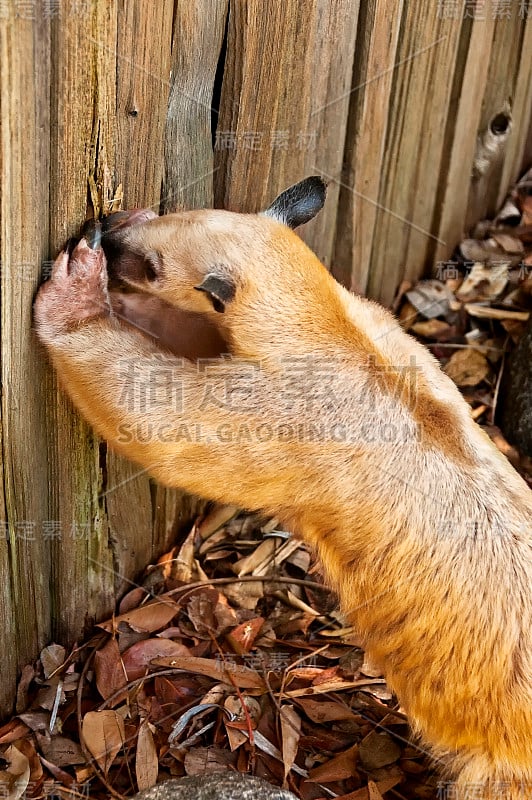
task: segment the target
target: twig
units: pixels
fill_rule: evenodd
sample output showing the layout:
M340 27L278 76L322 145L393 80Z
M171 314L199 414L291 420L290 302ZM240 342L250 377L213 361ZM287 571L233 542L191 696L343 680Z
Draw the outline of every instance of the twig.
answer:
M507 335L504 345L503 349L501 362L494 391L490 419L491 424L494 425L495 423L495 418L496 410L500 387L504 370L505 361L507 349L507 345L510 337Z

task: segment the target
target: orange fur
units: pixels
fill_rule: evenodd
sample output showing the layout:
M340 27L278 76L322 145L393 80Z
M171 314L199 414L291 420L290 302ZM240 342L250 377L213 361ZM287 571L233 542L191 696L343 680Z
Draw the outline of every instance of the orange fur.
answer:
M268 217L217 211L197 211L170 215L132 226L123 234L123 278L133 287L215 325L232 356L204 366L161 351L156 341L112 315L105 287L105 260L81 244L70 261L59 259L51 282L41 288L35 307L36 328L70 396L87 419L120 452L145 467L161 482L222 502L265 511L279 516L318 550L332 585L338 588L344 612L359 631L370 657L380 664L415 727L456 781L452 798L481 797L532 797L532 551L530 490L472 420L466 402L426 349L403 332L392 316L376 304L344 291L291 229ZM124 387L132 394L149 390L158 368L172 372L170 382L181 391L179 404L160 394L143 406L124 402ZM236 289L223 314L216 313L208 296L194 288L213 272ZM80 288L79 275L92 294L99 286L101 313L96 316ZM156 264L156 276L143 277L135 258Z

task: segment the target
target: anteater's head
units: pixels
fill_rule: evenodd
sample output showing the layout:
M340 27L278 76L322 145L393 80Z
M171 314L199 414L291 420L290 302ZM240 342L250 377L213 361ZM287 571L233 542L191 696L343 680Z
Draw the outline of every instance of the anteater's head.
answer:
M293 230L313 218L323 206L326 193L325 183L314 175L285 190L263 213L243 214L220 210L200 210L175 213L160 217L149 211L120 212L104 220L102 242L107 258L110 277L136 291L153 295L180 309L204 315L216 324L230 340L238 340L241 346L231 348L251 355L253 348L246 345L252 328L257 333L259 328L271 335L299 306L304 315L312 316L317 311L309 307L321 281L329 282L330 277L319 261ZM272 325L263 328L269 318Z

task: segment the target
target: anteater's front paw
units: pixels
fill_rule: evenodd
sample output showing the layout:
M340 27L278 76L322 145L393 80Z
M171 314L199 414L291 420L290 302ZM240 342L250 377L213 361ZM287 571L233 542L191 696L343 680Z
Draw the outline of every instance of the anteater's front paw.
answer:
M43 341L47 342L84 324L97 318L110 315L110 307L107 286L107 274L105 254L100 246L92 250L83 238L70 255L64 250L55 261L50 279L39 288L34 306L34 319L38 335Z

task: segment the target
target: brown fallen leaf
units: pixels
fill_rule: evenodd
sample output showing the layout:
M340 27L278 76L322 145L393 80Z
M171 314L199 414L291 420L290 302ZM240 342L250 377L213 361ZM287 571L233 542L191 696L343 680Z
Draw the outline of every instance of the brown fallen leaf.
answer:
M235 750L247 741L250 725L252 730L256 729L261 713L261 706L255 698L248 696L244 696L243 700L245 707L245 712L240 698L234 695L230 695L225 699L224 706L231 718L224 717L224 723L230 746L231 751Z
M250 668L207 658L189 657L175 657L173 658L156 658L153 663L157 666L171 667L189 672L203 675L211 678L219 682L223 682L243 688L260 690L261 692L266 691L266 686L260 675Z
M265 620L261 617L256 617L235 627L230 633L226 635L226 640L236 654L241 654L248 653L252 648L259 633L263 627Z
M298 751L301 732L301 719L292 705L283 705L280 710L281 733L283 762L284 766L284 784L286 789L287 777L293 767Z
M56 735L50 738L36 732L35 734L39 747L45 758L59 767L62 767L85 763L86 759L79 744L64 736Z
M119 613L122 615L140 606L140 604L149 594L147 590L142 587L135 587L125 594L119 605Z
M43 666L45 677L47 678L63 666L67 652L63 646L56 644L51 644L42 649L40 655L40 659Z
M94 658L94 663L96 683L97 689L105 700L127 684L127 677L122 663L117 641L115 638L110 638L100 650L96 651Z
M401 755L401 749L397 743L386 733L373 730L360 742L359 749L359 754L360 760L365 769L372 770L389 765L397 761Z
M112 710L104 710L99 712L91 711L86 713L83 719L82 728L83 739L87 748L106 776L116 756L124 744L125 738L124 720L118 713Z
M238 507L227 505L219 505L217 504L207 516L206 516L198 527L198 533L203 542L207 539L219 529L232 519L239 511Z
M505 252L511 254L522 254L524 250L523 242L515 236L504 233L499 233L493 232L492 237Z
M138 790L141 791L148 789L155 785L157 781L159 761L153 735L154 727L145 719L139 727L135 760L135 768Z
M405 294L408 300L421 315L428 319L440 316L445 316L449 310L450 301L454 300L454 296L447 286L441 282L436 280L426 280L420 282L410 291Z
M509 262L488 266L482 263L475 263L469 273L456 293L456 297L461 300L470 302L477 300L492 300L500 296L504 290L508 282L509 274L508 270Z
M308 779L314 782L324 783L343 780L357 775L356 765L358 758L359 747L357 744L344 751L323 764L310 770Z
M521 322L526 322L530 316L530 312L524 311L514 311L507 309L499 309L488 306L479 305L472 303L464 306L469 315L476 318L483 319L510 320Z
M435 319L426 320L414 323L411 327L415 334L428 338L433 338L438 339L443 336L444 338L451 330L451 326L445 321L434 318Z
M310 698L301 698L297 700L297 704L314 723L323 724L327 722L349 720L353 720L354 716L353 712L341 703L328 700L314 700Z
M454 353L444 367L444 371L459 387L471 386L475 386L488 377L490 373L490 367L488 362L484 355L472 348L465 348Z
M368 800L384 800L377 784L370 780L368 780L368 787L367 785L368 793Z
M7 768L0 771L0 793L3 800L19 800L24 794L28 785L30 776L30 766L28 758L17 748L11 744L2 755L3 759L8 762Z
M151 633L156 631L166 626L173 618L179 610L178 604L168 598L162 601L156 600L145 605L127 612L97 625L110 633L117 630L120 622L125 622L131 626L135 631Z
M201 775L207 773L226 771L231 765L235 764L236 759L236 755L220 747L213 746L209 747L197 747L186 753L184 761L185 770L187 775Z
M376 783L368 780L368 786L366 786L353 792L340 796L335 800L373 800L369 794L369 784L371 783L379 791L381 796L387 792L399 783L401 782L401 778L396 776L377 781Z
M187 658L190 653L189 649L182 644L169 639L156 637L138 642L126 650L122 655L122 663L126 673L128 681L135 680L146 675L151 664L154 659L174 657Z
M35 671L32 665L25 665L22 669L21 677L20 677L17 688L16 703L16 712L22 712L28 707L28 689L35 675Z
M4 724L0 729L0 744L9 744L26 735L30 726L25 724L16 719L13 719ZM45 716L49 719L49 715Z
M286 691L283 696L292 698L310 696L345 690L366 686L373 684L384 684L384 680L368 679L349 681L339 678L334 680L328 681L321 684L315 685L302 689Z
M41 761L35 749L33 742L29 739L20 739L16 745L17 749L28 759L30 767L30 781L35 784L43 778L43 770Z

